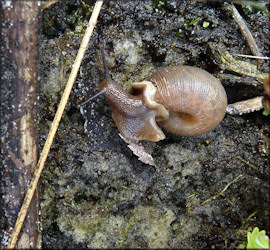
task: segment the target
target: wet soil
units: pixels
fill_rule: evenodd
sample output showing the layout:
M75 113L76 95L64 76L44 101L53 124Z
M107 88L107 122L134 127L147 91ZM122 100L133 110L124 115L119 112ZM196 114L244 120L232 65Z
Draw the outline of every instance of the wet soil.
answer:
M118 131L111 117L111 110L105 97L101 96L81 109L77 106L98 91L96 87L105 78L100 53L100 46L104 48L112 78L127 90L132 81L141 81L158 68L173 65L190 65L202 68L216 76L222 72L210 53L209 42L222 43L231 54L251 54L244 37L222 2L168 1L107 1L103 8L76 81L43 172L40 184L41 199L43 247L71 248L80 247L99 248L103 247L148 248L235 248L241 242L246 240L246 234L256 226L270 234L269 215L270 188L269 135L269 117L262 115L262 110L241 116L226 115L218 127L204 135L195 137L182 137L165 132L166 139L157 143L145 142L156 163L156 167L143 164L132 153L118 135ZM40 149L42 149L78 49L95 1L61 1L43 11L42 37L40 53L39 119ZM254 36L263 55L269 55L269 4L258 9L242 5L236 5ZM248 86L242 83L225 80L223 83L230 103L251 98L262 94L262 86ZM268 71L267 61L260 65L262 73ZM256 64L254 60L244 58L245 61ZM228 73L239 75L237 71Z

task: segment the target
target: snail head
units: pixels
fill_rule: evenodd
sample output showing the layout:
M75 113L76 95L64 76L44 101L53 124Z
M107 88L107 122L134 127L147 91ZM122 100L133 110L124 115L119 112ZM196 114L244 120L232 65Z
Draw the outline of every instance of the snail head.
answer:
M156 122L156 118L164 117L168 117L168 113L162 105L152 100L155 94L155 87L151 82L145 81L132 84L133 89L136 93L136 95L132 95L124 91L122 87L114 82L110 76L107 64L105 58L104 50L101 50L106 78L98 87L102 90L97 94L104 94L108 100L112 110L112 116L122 136L129 140L134 141L148 140L156 142L165 138L164 134L158 126Z

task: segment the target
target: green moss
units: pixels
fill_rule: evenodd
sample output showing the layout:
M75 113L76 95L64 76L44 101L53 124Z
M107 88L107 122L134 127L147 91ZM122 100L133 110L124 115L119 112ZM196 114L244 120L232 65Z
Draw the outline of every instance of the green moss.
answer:
M253 13L260 12L264 12L269 14L269 12L266 5L268 3L264 2L249 1L245 1L243 4L244 12L246 15Z
M84 33L88 23L88 21L92 12L93 8L93 1L79 0L80 1L75 1L73 8L73 9L66 19L66 23L69 27L72 32L77 33L83 34Z
M76 1L77 8L74 9L67 18L66 20L71 30L77 33L83 34L86 28L89 19L93 9L93 5L92 1L87 1L81 0L77 2Z
M165 13L166 9L165 11L165 7L167 3L167 1L165 0L161 1L163 0L155 0L154 2L153 0L152 6L155 12L159 14L160 15L164 13Z
M88 235L92 235L99 231L101 224L101 222L99 218L93 219L88 219L87 221L85 217L73 216L75 217L69 218L69 223L72 228L73 234L77 241L79 242L83 242L88 236Z
M129 81L125 83L123 87L123 89L127 92L131 92L132 86L131 81Z

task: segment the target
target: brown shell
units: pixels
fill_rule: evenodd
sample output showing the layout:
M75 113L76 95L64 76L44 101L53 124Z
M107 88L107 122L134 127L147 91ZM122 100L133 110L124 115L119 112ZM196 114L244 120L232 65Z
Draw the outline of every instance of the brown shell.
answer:
M158 124L170 132L185 136L194 136L203 134L213 129L221 122L225 115L227 104L227 95L220 81L209 73L202 69L190 66L173 66L160 69L147 78L146 80L152 82L157 89L154 99L157 103L163 104L166 109L169 110L169 119L158 121Z

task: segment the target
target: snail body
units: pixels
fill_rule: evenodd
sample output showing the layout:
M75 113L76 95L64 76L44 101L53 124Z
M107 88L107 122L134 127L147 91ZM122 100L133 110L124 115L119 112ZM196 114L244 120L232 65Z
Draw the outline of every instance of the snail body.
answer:
M163 68L158 70L141 82L132 83L132 90L133 94L126 93L119 85L112 81L106 71L107 79L102 82L100 86L109 102L112 109L112 116L122 136L131 141L136 141L147 140L155 142L162 140L166 137L159 126L172 133L184 136L195 136L203 134L215 128L222 120L226 112L227 102L227 98L225 90L219 80L204 70L191 66L173 66Z

